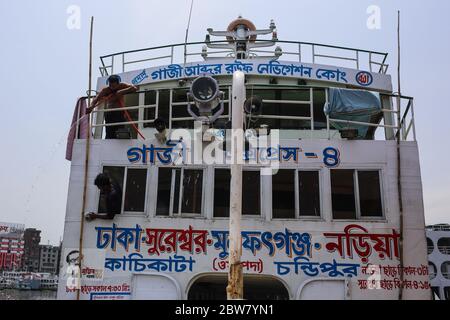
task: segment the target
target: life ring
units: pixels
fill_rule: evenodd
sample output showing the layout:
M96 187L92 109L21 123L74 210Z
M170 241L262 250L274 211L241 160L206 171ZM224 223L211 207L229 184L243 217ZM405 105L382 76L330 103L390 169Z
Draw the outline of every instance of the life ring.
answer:
M250 21L246 19L240 18L238 18L230 23L227 29L228 32L232 32L236 30L236 28L240 25L244 25L248 30L252 31L256 31L256 28L254 24ZM251 35L249 41L254 43L257 37L256 35ZM233 43L234 41L233 37L227 36L227 40L229 43Z

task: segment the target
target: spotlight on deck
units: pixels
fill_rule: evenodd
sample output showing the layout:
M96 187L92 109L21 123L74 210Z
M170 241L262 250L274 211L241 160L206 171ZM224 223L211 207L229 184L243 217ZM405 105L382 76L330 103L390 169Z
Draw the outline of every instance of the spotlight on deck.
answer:
M200 76L193 81L190 90L187 95L188 97L188 113L195 119L201 121L205 124L211 124L223 113L224 109L224 99L223 101L224 94L219 88L217 81L213 78L209 76ZM192 111L192 107L191 100L193 100L198 110L199 115ZM213 113L213 111L220 103L220 108L217 112Z
M244 104L244 110L246 114L257 115L261 115L263 103L261 98L257 96L252 96L246 100Z

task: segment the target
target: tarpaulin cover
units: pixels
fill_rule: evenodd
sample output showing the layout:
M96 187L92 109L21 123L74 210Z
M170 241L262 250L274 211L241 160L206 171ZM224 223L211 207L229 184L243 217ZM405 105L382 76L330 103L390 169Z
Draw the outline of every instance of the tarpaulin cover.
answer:
M329 88L329 102L325 104L324 111L331 119L344 120L372 123L379 121L382 110L379 97L371 92L362 90L356 90L333 88ZM333 127L338 130L345 129L358 129L358 138L366 138L369 126L336 122L330 121Z

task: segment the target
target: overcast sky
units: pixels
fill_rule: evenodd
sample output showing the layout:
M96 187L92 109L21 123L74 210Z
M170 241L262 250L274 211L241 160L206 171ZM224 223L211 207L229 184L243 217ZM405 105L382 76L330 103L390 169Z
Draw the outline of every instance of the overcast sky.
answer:
M42 230L42 242L57 244L63 232L70 163L64 159L66 138L77 97L85 94L88 82L88 37L90 16L95 16L94 48L95 70L94 78L98 76L99 56L115 52L174 43L183 43L191 0L142 1L132 0L122 1L2 0L0 4L0 96L0 105L2 117L0 147L0 221L22 223ZM398 8L402 13L402 93L415 97L417 131L420 148L426 219L428 224L450 223L450 171L447 162L450 158L450 108L448 100L450 68L450 2L439 0L387 0L383 1L347 0L297 0L262 1L258 0L195 0L189 41L203 41L208 26L221 31L239 14L253 21L258 28L267 28L271 18L277 23L279 39L323 43L388 52L391 75L396 79L396 17ZM367 28L368 6L377 5L381 10L381 29ZM81 28L67 28L68 8L72 5L79 6L81 14Z

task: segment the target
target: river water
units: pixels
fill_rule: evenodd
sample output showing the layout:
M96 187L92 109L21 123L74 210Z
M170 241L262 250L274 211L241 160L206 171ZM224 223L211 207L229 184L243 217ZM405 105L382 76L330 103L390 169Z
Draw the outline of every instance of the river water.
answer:
M0 290L0 300L56 300L57 291L45 290L40 291L28 290L2 289L4 290Z

